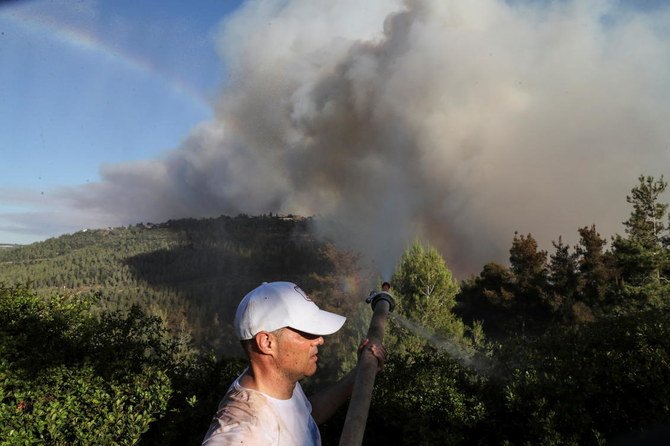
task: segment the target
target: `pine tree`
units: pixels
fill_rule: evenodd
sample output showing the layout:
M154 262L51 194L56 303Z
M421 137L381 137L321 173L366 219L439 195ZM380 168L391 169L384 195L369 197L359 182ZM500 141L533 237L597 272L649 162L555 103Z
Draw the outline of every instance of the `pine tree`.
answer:
M515 278L516 286L515 294L518 302L521 306L520 311L530 317L531 324L547 319L558 305L549 294L549 280L547 264L547 251L538 250L538 244L531 234L525 236L515 233L510 253L510 266Z
M517 318L515 313L516 303L514 292L515 286L513 275L509 268L494 262L488 262L483 268L480 274L463 281L459 298L458 312L467 322L482 321L487 336L497 337L504 336L508 333L518 331Z
M580 304L576 299L578 284L577 253L571 253L569 245L563 243L562 238L559 236L558 242L552 241L555 251L550 257L549 267L549 274L550 290L552 291L554 300L560 306L563 320L567 321L582 320L577 315L582 313Z
M575 248L578 256L579 284L579 289L580 299L593 307L601 305L605 299L608 285L609 272L605 262L605 255L603 249L606 244L606 240L599 235L594 224L590 227L584 227L579 229L580 239L579 245Z
M426 249L419 243L414 243L403 255L392 277L392 282L397 293L403 296L403 306L411 317L418 322L427 323L437 329L443 328L453 316L451 312L455 304L455 297L459 290L459 285L448 268L444 260L433 247Z
M663 223L669 204L659 202L660 196L667 189L667 183L663 179L663 175L658 181L650 176L640 176L638 185L632 189L631 194L626 197L627 202L633 206L633 211L627 221L623 222L629 241L639 244L646 250L657 251L660 246L664 234L669 227Z
M558 242L553 241L552 243L556 251L550 256L549 269L549 276L554 293L566 299L572 299L577 289L578 274L577 271L577 253L570 253L569 245L563 244L562 237L559 236Z
M634 207L629 219L623 222L627 236L616 235L613 240L613 252L619 274L620 295L625 306L632 305L640 307L662 305L666 300L670 285L668 278L670 271L670 256L668 250L668 225L664 223L669 204L660 202L661 195L665 192L667 185L662 176L657 180L650 176L640 176L638 185L631 190L631 195L626 197L627 202Z

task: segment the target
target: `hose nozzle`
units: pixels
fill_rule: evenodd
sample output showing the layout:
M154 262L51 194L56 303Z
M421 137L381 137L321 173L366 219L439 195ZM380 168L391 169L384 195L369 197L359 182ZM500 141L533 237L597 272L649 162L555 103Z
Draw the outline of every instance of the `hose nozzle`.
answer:
M395 306L395 303L393 295L389 293L390 285L387 281L382 284L382 291L371 291L369 295L366 299L366 303L370 303L373 310L374 310L377 303L381 300L388 302L389 306L389 312L392 312Z

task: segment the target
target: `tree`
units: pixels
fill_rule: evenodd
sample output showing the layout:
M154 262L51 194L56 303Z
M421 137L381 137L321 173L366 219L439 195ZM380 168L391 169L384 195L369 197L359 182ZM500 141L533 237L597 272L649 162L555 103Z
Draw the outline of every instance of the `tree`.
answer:
M478 320L482 321L487 336L498 337L517 330L517 318L515 314L516 302L514 293L515 285L513 275L508 267L492 262L485 264L479 276L474 276L464 281L461 286L461 291L458 296L459 304L456 311L469 323Z
M627 236L623 237L617 234L613 239L613 253L618 271L619 292L623 305L645 306L649 305L656 306L665 304L669 286L668 276L670 272L670 253L668 249L668 226L663 222L667 212L668 204L660 202L660 196L668 187L662 176L658 181L650 176L640 176L638 185L631 190L631 195L626 197L627 202L634 206L629 219L623 222Z
M547 256L547 251L538 251L538 246L536 241L531 234L524 236L515 232L512 246L510 249L510 261L511 269L515 276L518 283L525 285L530 285L536 283L544 284L547 274L546 264Z
M476 356L471 346L477 344L475 335L470 339L465 338L467 327L454 313L459 286L440 254L433 247L426 247L416 242L405 251L392 276L393 292L397 299L393 322L401 320L401 324L392 323L384 342L394 354L386 363L384 373L380 374L372 405L366 437L366 444L456 444L464 442L470 432L485 413L477 391L469 392L481 385L482 379L462 365L474 360Z
M578 267L580 275L579 280L579 287L580 299L593 307L602 305L606 295L608 285L609 271L605 261L605 256L603 249L606 244L606 240L602 238L596 229L595 224L590 227L584 227L579 229L580 239L579 244L576 248L576 252L578 256Z
M555 249L555 253L550 256L549 269L549 276L553 291L558 295L566 299L571 300L576 292L578 276L577 269L577 255L574 253L570 253L569 246L562 243L562 237L559 236L558 242L551 241Z
M455 298L459 291L459 286L440 254L433 248L424 248L418 241L406 250L393 273L391 280L397 299L395 313L398 319L404 326L394 325L389 337L389 345L395 344L395 348L403 355L416 353L424 348L431 337L448 338L450 342L462 343L464 341L465 325L452 311L456 303Z
M550 257L549 268L549 279L552 291L556 300L562 302L561 307L564 321L572 321L579 318L575 317L580 313L581 305L575 300L578 286L578 282L577 253L570 253L569 245L563 244L562 237L559 236L558 242L552 241L555 251Z
M663 235L668 228L663 222L668 208L668 204L659 202L660 195L667 189L667 182L664 181L662 175L658 181L651 176L645 177L641 175L638 179L640 183L631 190L631 195L626 196L626 201L633 206L633 210L628 220L623 222L629 241L639 244L645 249L650 250L657 250L661 245Z
M395 292L400 296L398 308L414 321L437 330L448 330L452 323L454 318L452 310L456 303L455 298L459 291L459 286L445 262L435 248L426 249L419 243L415 243L405 251L392 277L392 282Z
M530 233L526 236L515 234L510 252L510 260L511 270L514 275L516 286L515 293L521 312L528 316L531 325L536 325L548 319L555 308L559 305L552 301L552 296L548 293L549 287L547 263L547 252L539 249L536 241Z
M485 378L458 363L453 356L442 352L416 352L411 363L393 354L385 366L385 371L379 375L367 425L365 445L436 445L493 444L477 441L487 430L483 424L487 417Z

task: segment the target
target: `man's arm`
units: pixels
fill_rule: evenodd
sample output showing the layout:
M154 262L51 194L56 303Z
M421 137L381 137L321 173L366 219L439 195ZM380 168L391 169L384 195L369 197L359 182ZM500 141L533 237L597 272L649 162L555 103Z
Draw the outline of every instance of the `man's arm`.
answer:
M346 402L351 395L355 381L356 367L346 374L341 380L309 397L310 402L312 406L312 416L317 424L321 424L330 418L337 410L340 406Z
M356 375L357 367L355 367L350 371L344 377L334 384L324 389L309 397L310 402L312 406L312 416L317 424L321 424L330 418L338 408L348 400L352 393ZM379 366L378 371L382 369L385 358L385 350L383 346L371 343L366 339L359 348L359 354L372 354L377 358Z

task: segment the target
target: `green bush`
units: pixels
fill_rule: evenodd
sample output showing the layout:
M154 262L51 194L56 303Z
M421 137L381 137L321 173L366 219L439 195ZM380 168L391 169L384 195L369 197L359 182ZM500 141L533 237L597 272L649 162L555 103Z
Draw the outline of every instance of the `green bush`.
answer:
M5 287L0 285L0 437L2 444L78 445L101 444L135 444L152 423L164 412L172 392L170 379L166 371L170 348L163 338L160 321L134 309L127 314L113 313L95 317L88 311L92 300L68 296L58 296L48 299L39 298L26 286Z
M44 298L27 286L5 286L0 283L0 445L71 445L116 444L176 445L195 444L202 440L220 399L231 382L244 368L243 360L230 358L216 359L213 354L199 354L179 337L172 336L159 318L150 316L136 306L126 311L91 312L92 307L101 296L58 295Z

